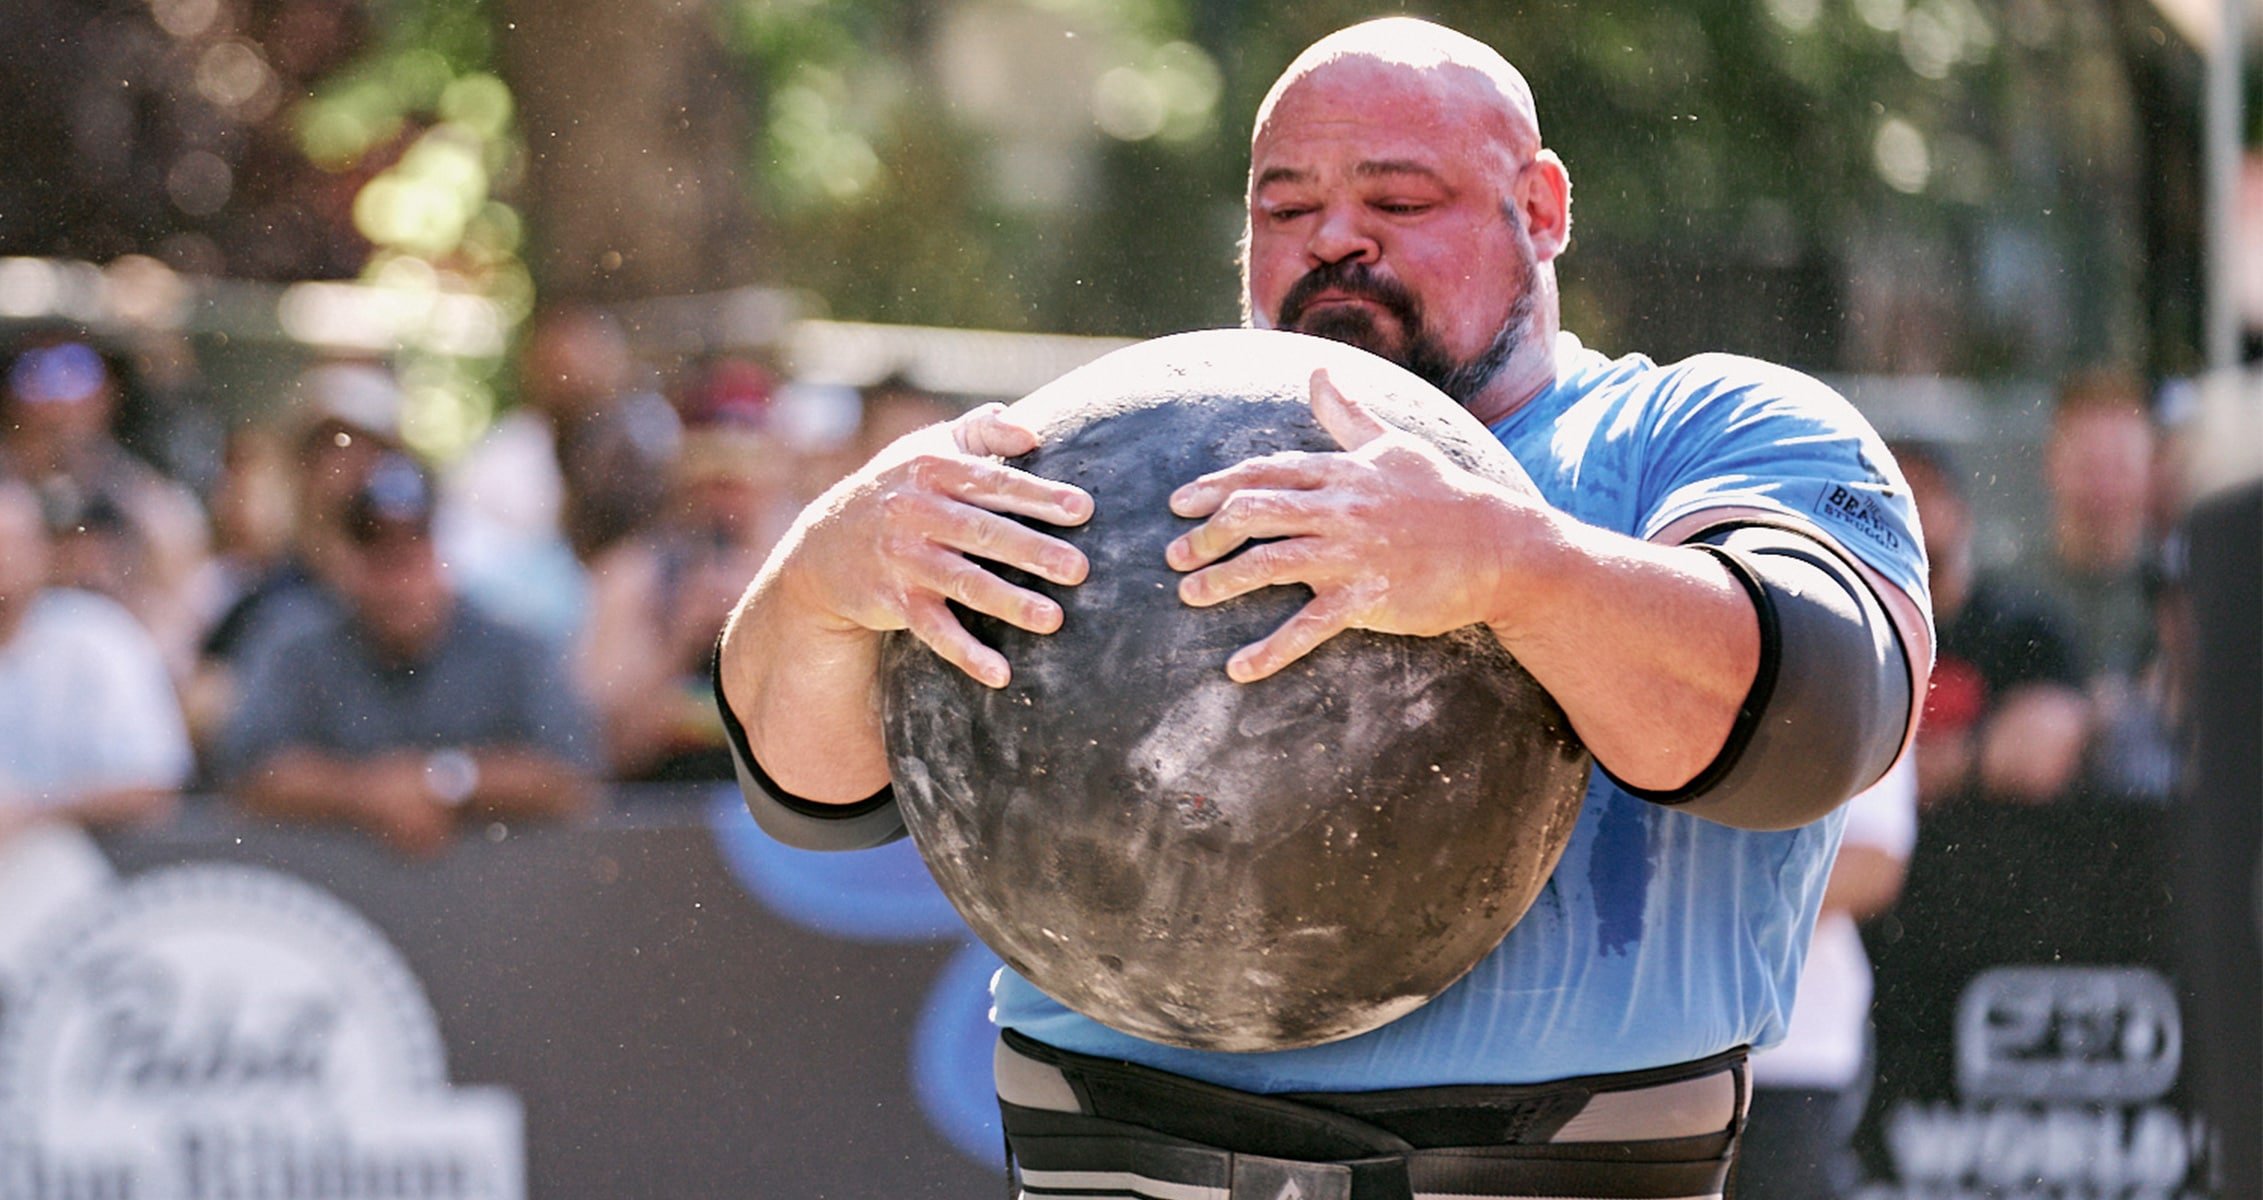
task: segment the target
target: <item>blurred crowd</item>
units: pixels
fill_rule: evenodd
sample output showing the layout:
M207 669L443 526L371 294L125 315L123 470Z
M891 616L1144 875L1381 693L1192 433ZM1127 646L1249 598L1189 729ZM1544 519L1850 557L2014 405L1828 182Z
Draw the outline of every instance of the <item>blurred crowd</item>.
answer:
M378 360L316 362L222 439L216 476L193 488L127 447L119 399L132 382L127 358L75 329L24 330L5 348L0 417L0 814L64 816L97 825L160 818L182 794L213 795L272 816L345 822L411 853L440 847L469 817L558 817L587 811L606 782L726 779L731 771L704 672L724 615L801 506L887 441L956 410L898 379L820 396L751 356L654 363L603 313L566 307L536 315L517 348L517 403L449 464L421 462L402 435L402 386ZM1983 569L1973 545L1984 489L1947 445L1907 440L1895 448L1917 494L1931 556L1941 652L1914 757L1917 804L2167 803L2175 787L2184 635L2173 521L2176 474L2148 391L2136 378L2099 373L2065 380L2036 460L2050 512L2016 561Z
M167 820L188 797L277 819L350 826L407 855L429 854L490 821L586 815L617 783L728 780L731 766L707 680L708 660L728 610L801 506L890 439L954 414L956 407L895 377L861 390L797 384L757 357L731 354L655 364L602 312L559 308L531 319L516 356L516 403L463 454L443 464L423 460L403 435L404 388L380 360L317 361L220 437L216 472L196 486L156 466L169 456L129 429L134 360L78 328L19 330L0 351L0 832L43 818L106 828Z
M1913 491L1927 548L1937 633L1936 664L1911 753L1880 783L1852 801L1838 861L1827 886L1786 1043L1755 1058L1752 1121L1738 1186L1744 1200L1857 1196L1870 1169L1858 1158L1858 1129L1878 1094L1945 1100L1952 1095L1958 1006L1970 975L1996 963L2112 959L2095 930L2117 925L2116 937L2143 937L2142 898L2162 895L2160 863L2125 878L2092 840L2156 826L2179 794L2191 649L2178 520L2185 504L2177 424L2140 378L2093 370L2059 382L2043 439L2025 459L2045 497L2040 521L2017 523L2016 553L1985 564L1979 547L1985 517L2000 520L2006 481L1980 467L1973 447L1909 438L1890 446ZM2065 910L2035 918L2031 905Z

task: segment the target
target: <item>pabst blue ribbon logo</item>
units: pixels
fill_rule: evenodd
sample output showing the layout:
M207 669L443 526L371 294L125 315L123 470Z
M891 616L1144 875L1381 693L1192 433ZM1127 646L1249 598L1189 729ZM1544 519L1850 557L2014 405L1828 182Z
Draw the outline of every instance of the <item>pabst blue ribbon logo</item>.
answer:
M438 1022L417 980L379 931L329 894L292 877L241 865L201 864L145 873L103 896L90 910L59 922L33 973L0 1015L0 1200L125 1197L141 1200L346 1200L520 1200L525 1196L523 1117L517 1098L502 1089L450 1087Z

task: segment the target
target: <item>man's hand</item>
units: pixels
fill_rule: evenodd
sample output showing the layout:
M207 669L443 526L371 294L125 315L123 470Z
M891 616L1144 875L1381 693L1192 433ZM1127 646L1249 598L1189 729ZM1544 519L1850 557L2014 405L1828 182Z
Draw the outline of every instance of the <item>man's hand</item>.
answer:
M1171 510L1183 517L1208 519L1167 546L1168 565L1188 573L1178 589L1184 603L1206 607L1270 585L1301 582L1314 590L1315 598L1272 635L1235 653L1226 666L1230 677L1244 683L1272 675L1348 627L1428 637L1476 623L1496 624L1511 539L1503 533L1539 502L1459 467L1429 442L1389 425L1334 387L1323 370L1314 372L1310 398L1317 422L1344 447L1344 453L1283 453L1254 458L1186 484L1171 496ZM1258 538L1267 540L1227 559L1238 548Z
M946 606L950 600L1034 633L1052 632L1063 620L1059 605L1033 591L1011 584L969 556L1021 569L1064 586L1082 582L1089 567L1086 558L1070 544L1010 519L1013 514L1066 527L1081 524L1092 515L1092 499L1082 490L1007 467L997 459L1033 451L1038 437L994 404L899 440L822 501L793 536L781 586L814 611L820 622L838 632L909 630L941 656L989 687L1004 686L1011 673L1005 659L966 630Z
M399 751L372 761L356 769L356 823L387 847L409 858L426 858L441 851L455 837L457 812L440 804L427 785L424 755Z

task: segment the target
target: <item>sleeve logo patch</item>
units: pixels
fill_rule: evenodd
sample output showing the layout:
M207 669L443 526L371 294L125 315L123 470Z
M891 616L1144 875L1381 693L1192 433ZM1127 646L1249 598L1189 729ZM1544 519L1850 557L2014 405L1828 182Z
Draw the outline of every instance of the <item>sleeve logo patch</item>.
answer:
M1887 515L1882 506L1873 496L1841 484L1834 484L1827 487L1814 506L1814 511L1835 526L1850 529L1891 552L1904 549L1904 538Z

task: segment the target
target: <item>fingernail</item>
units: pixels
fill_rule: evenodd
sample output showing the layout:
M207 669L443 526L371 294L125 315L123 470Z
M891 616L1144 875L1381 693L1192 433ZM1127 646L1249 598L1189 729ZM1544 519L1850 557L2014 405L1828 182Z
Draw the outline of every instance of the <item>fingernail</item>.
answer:
M1230 679L1236 682L1248 682L1255 676L1255 669L1249 658L1243 655L1238 654L1228 660L1227 673Z

